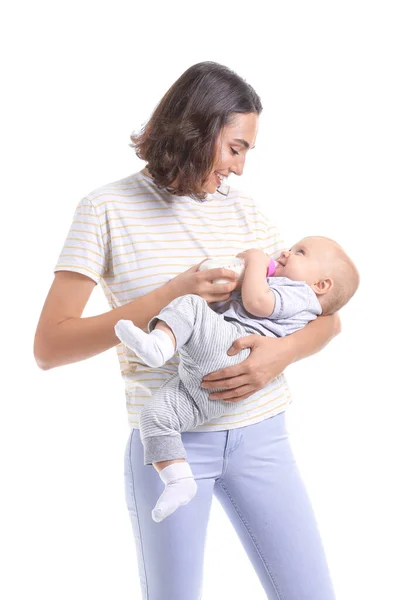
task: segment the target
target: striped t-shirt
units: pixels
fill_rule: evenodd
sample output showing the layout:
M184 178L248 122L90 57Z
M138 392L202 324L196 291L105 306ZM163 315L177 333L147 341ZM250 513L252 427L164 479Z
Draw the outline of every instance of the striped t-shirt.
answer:
M175 196L164 190L160 190L149 176L140 172L95 190L79 202L65 243L54 270L78 272L101 284L110 307L116 308L150 292L205 258L228 258L255 246L275 258L284 247L277 230L259 210L252 199L231 188L226 196L219 193L209 194L203 203L187 197ZM125 385L126 402L130 427L139 428L139 412L156 391L168 378L177 373L178 353L161 368L150 368L120 342L116 348ZM217 431L241 427L261 421L283 411L290 402L290 394L285 378L283 374L275 378L264 388L242 401L229 403L226 415L201 425L192 431Z

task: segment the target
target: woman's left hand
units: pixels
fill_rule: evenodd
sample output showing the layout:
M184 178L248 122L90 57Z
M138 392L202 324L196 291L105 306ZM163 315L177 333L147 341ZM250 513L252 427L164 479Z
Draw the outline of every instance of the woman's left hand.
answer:
M210 395L210 400L219 400L231 402L239 401L249 397L255 392L265 387L271 380L282 372L293 360L293 350L291 341L287 336L283 338L272 338L259 335L250 335L236 340L228 351L228 355L235 355L245 348L250 348L251 352L247 359L236 365L231 366L209 374L203 378L201 388L214 389L222 388L227 391L217 392Z

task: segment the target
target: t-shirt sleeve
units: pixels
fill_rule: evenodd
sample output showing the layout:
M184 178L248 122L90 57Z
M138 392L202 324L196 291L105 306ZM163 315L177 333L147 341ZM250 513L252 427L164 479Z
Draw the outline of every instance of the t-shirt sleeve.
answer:
M88 198L83 198L77 206L70 229L54 270L54 272L61 271L70 271L79 273L87 276L98 283L105 272L107 264L107 245L105 246L103 238L100 220L95 207Z
M275 297L275 305L274 312L267 318L275 320L286 320L296 318L308 322L321 313L321 307L315 294L311 288L304 282L293 281L286 278L268 278L269 286L273 292Z

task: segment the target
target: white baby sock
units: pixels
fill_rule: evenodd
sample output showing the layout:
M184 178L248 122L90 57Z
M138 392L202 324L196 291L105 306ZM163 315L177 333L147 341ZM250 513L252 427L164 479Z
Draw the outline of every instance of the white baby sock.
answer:
M174 512L179 506L187 504L195 495L197 490L197 486L190 467L187 462L174 463L166 467L159 472L160 477L165 484L165 489L159 498L155 507L152 511L152 517L155 522L159 522Z
M118 338L150 367L160 367L172 357L175 353L174 345L168 334L159 329L154 329L149 335L135 325L129 320L120 320L115 326L115 332Z

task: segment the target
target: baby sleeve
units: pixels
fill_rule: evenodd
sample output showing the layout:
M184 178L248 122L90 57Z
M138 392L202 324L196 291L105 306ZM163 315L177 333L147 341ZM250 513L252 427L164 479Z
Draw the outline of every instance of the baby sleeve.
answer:
M294 319L307 323L322 313L321 307L316 295L311 288L303 281L295 281L282 277L271 277L267 279L270 288L274 294L275 298L275 306L274 311L268 318L270 319L288 321Z
M108 244L104 243L100 219L95 207L88 198L83 198L78 205L75 212L72 223L56 265L53 271L70 271L79 273L87 276L98 284L105 272L107 264L107 252Z

